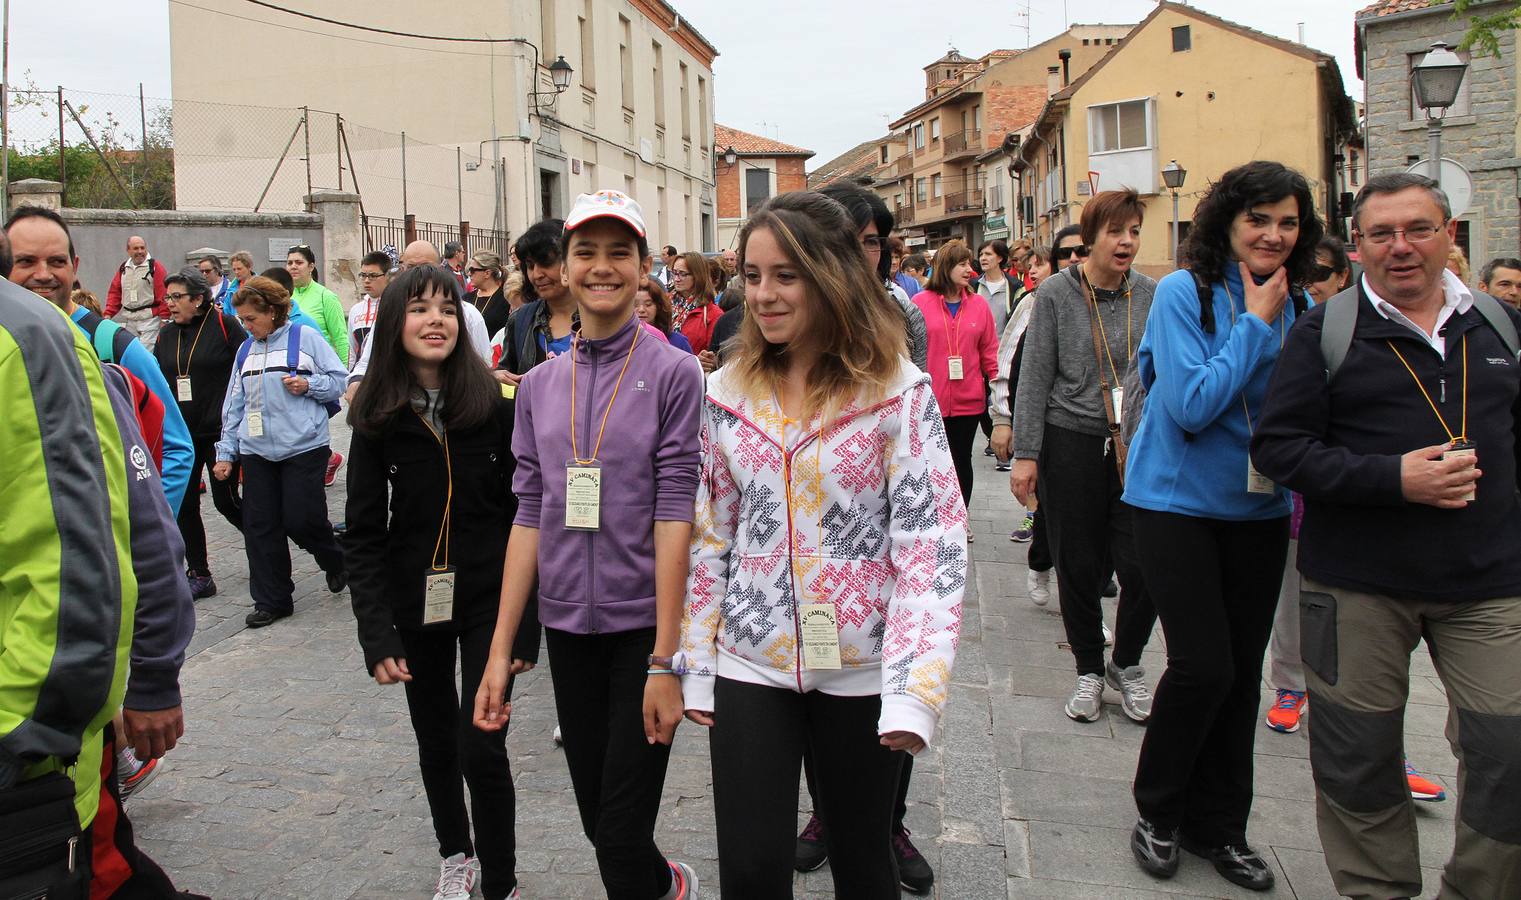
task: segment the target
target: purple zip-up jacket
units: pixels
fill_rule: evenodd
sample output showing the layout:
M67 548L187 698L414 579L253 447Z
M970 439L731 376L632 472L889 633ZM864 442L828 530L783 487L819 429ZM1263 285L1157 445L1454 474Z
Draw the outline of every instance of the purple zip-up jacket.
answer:
M539 364L524 376L517 393L513 450L518 460L513 485L519 504L514 524L540 529L538 565L540 622L546 627L576 634L617 633L656 625L654 531L655 520L692 522L700 465L700 416L704 390L703 374L695 356L645 335L639 338L608 419L598 458L602 469L600 531L588 532L565 529L566 467L573 458L570 430L572 375L575 371L576 451L582 459L590 458L622 368L639 331L636 318L606 340L577 340L575 350Z

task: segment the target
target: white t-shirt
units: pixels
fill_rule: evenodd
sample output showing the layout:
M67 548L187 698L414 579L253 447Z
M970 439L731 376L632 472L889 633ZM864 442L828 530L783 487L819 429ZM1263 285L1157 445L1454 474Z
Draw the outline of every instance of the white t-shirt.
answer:
M367 347L367 339L374 326L378 307L378 300L366 294L362 300L350 308L348 312L349 352L348 366L352 372Z

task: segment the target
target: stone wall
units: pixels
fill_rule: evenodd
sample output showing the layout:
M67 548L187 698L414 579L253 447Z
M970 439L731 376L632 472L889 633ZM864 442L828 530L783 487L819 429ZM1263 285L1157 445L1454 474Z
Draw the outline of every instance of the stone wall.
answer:
M1442 155L1463 164L1471 173L1474 181L1473 205L1460 220L1468 222L1468 252L1474 273L1489 258L1521 252L1521 211L1518 200L1521 160L1517 144L1517 47L1515 31L1502 32L1500 58L1473 56L1468 77L1469 113L1448 115L1442 131ZM1424 14L1365 20L1365 63L1368 169L1370 175L1404 171L1415 159L1427 157L1427 130L1423 111L1411 109L1409 72L1410 54L1424 52L1436 40L1457 46L1464 34L1464 21L1453 21L1449 4Z

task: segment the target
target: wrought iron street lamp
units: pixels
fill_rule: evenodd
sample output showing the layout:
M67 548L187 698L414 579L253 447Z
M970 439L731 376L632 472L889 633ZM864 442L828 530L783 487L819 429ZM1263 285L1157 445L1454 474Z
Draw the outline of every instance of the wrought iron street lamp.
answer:
M1179 232L1179 190L1185 182L1187 171L1177 163L1174 159L1160 172L1164 183L1171 193L1173 210L1172 219L1171 245L1172 259L1176 265L1178 258Z

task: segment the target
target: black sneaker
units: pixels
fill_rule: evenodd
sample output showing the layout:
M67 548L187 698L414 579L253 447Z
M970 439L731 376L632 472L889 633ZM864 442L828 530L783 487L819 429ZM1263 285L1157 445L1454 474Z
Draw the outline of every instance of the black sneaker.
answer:
M347 531L347 526L346 521L332 524L332 531L335 536L343 536Z
M1271 889L1275 880L1272 870L1257 852L1245 844L1228 844L1215 847L1207 847L1182 835L1180 843L1184 849L1213 863L1218 873L1228 881L1254 891L1265 891Z
M1130 844L1134 857L1142 869L1152 876L1165 879L1173 877L1179 866L1180 856L1177 829L1166 831L1143 818L1139 818L1131 834Z
M898 863L900 883L904 889L916 894L924 894L929 892L934 882L934 875L931 866L910 840L907 827L895 832L892 837L892 846Z
M330 592L335 593L339 592L345 589L348 583L348 574L346 569L335 572L330 572L326 573L326 583Z
M828 857L824 826L815 813L810 818L797 838L794 868L801 873L817 870L827 861Z
M990 457L995 457L995 452L989 443L988 445L985 446L984 455Z
M267 626L280 619L290 616L290 612L275 612L263 609L256 609L245 617L245 624L250 628L261 628Z
M1119 589L1115 580L1112 576L1108 581L1102 592L1102 597L1111 599L1117 597Z

